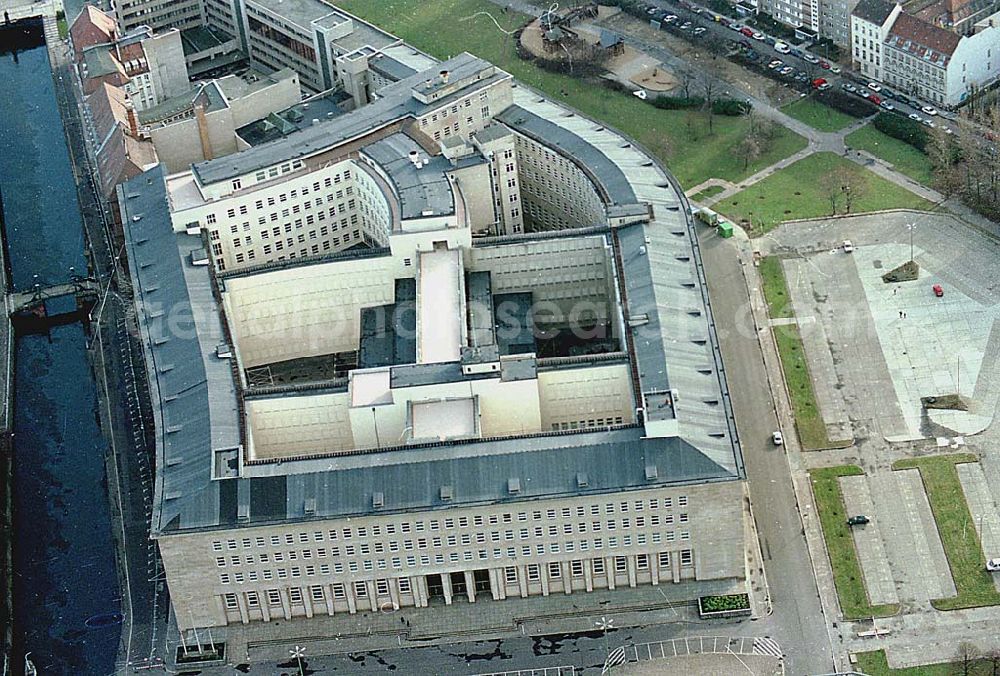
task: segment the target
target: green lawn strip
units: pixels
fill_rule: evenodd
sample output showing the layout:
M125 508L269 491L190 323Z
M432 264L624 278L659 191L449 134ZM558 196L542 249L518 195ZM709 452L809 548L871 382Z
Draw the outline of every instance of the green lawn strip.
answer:
M769 256L760 260L758 270L762 278L764 295L768 305L769 317L776 318L794 317L794 313L780 258L775 256Z
M885 650L856 653L857 662L854 669L870 676L962 676L965 670L961 661L938 663L895 669L889 668ZM982 658L973 660L969 664L968 676L993 676L992 660ZM956 645L956 653L960 649Z
M58 34L60 39L66 39L69 34L69 29L67 21L65 18L57 18L57 26Z
M845 141L849 148L864 150L892 164L895 169L916 181L928 186L932 184L933 178L932 166L928 156L916 148L907 143L887 135L870 125L866 125L846 136Z
M868 597L850 526L846 524L847 514L838 478L842 476L856 476L865 474L855 464L809 470L815 499L830 560L842 613L845 619L857 619L875 616L883 617L898 613L898 604L872 605Z
M932 600L932 605L941 611L1000 604L1000 595L994 587L992 575L985 570L985 562L975 524L969 509L955 464L977 462L978 458L971 454L950 454L900 460L893 464L893 469L919 468L921 477L956 587L958 596Z
M487 0L395 0L391 2L373 2L369 0L336 0L337 5L401 37L408 42L438 58L447 58L466 50L496 64L524 83L542 91L555 100L565 102L591 117L603 121L639 142L668 166L682 186L690 188L714 177L736 182L806 147L806 139L781 126L776 127L775 135L757 158L744 168L738 149L750 125L746 117L713 116L711 132L707 113L700 111L658 109L628 94L612 91L593 82L546 71L517 56L513 37L502 33L485 13L489 12L508 31L517 30L529 17L512 10L504 12Z
M772 332L775 338L790 398L800 443L805 450L816 450L841 446L844 442L830 442L815 395L800 333L796 324L773 325ZM772 256L761 259L759 271L763 281L763 290L771 318L784 318L795 317L780 259Z
M769 231L784 221L795 219L829 217L832 212L831 195L837 195L837 214L846 213L843 187L848 185L853 196L851 214L898 208L930 210L934 205L906 189L888 181L860 166L833 153L821 152L805 157L744 190L713 205L713 209L728 216L737 223L751 224L750 235L757 235Z
M700 191L691 197L691 201L698 202L708 199L724 191L725 187L718 185L712 185Z
M855 122L855 118L832 108L811 98L805 97L791 103L781 108L782 112L820 131L829 132L839 131Z

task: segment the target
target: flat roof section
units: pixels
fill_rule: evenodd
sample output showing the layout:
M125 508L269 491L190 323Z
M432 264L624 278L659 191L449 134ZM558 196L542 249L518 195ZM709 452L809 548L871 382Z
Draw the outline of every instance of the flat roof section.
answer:
M412 439L428 441L475 437L479 436L477 422L475 398L470 397L466 398L419 402L412 402L411 407Z
M459 250L437 249L430 252L422 252L419 256L417 299L417 357L420 364L455 362L459 360L464 335L462 311L463 273L461 254Z

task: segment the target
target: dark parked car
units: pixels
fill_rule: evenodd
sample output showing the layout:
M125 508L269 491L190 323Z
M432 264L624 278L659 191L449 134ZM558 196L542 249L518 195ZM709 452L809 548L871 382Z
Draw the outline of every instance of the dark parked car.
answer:
M869 523L869 518L864 515L856 515L848 518L846 523L850 526L864 525Z

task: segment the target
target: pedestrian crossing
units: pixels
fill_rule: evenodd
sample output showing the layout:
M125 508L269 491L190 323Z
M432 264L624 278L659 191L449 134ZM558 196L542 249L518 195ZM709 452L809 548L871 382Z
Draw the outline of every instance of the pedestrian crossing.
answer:
M782 651L777 642L773 639L765 637L758 637L754 639L752 654L759 655L767 655L782 658Z

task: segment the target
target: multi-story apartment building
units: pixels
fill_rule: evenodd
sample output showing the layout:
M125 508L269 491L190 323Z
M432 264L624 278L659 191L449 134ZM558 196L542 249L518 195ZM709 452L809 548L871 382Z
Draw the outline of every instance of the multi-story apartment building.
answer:
M208 627L223 641L226 626L291 619L308 635L310 617L384 609L591 592L641 585L675 584L671 599L695 598L705 582L744 591L744 470L690 213L680 190L664 169L627 139L514 83L508 74L465 53L393 85L364 108L167 178L160 167L120 187L119 200L153 407L157 463L153 526L180 630ZM523 232L498 230L506 212L524 201ZM321 222L339 225L340 245L322 246Z
M902 9L900 5L883 0L860 0L851 13L851 23L850 40L854 69L864 76L880 81L884 79L884 44L888 36L889 31Z
M957 107L973 92L996 81L1000 76L1000 25L980 24L972 35L962 35L906 13L900 5L880 0L861 0L852 13L852 53L855 69L864 75L886 83L903 92L944 107Z
M84 91L89 94L97 90L102 83L122 87L136 110L143 110L157 105L163 101L187 91L190 87L180 31L171 28L155 34L145 25L123 35L114 28L114 19L89 5L86 10L80 13L71 28L70 33Z
M836 45L847 48L851 46L851 20L852 14L859 0L819 0L819 36L832 40Z
M782 23L797 29L803 29L806 35L816 36L820 27L820 11L822 0L760 0L758 4L758 13L765 14Z

